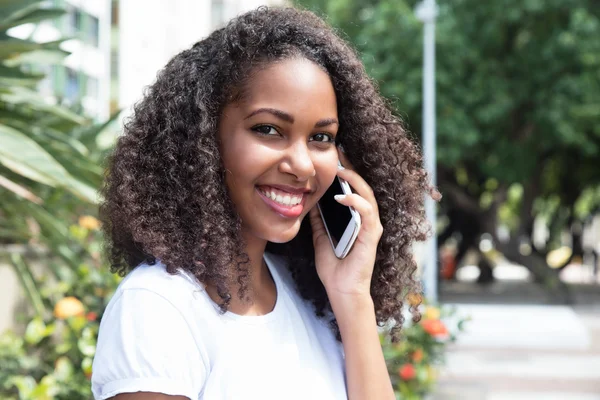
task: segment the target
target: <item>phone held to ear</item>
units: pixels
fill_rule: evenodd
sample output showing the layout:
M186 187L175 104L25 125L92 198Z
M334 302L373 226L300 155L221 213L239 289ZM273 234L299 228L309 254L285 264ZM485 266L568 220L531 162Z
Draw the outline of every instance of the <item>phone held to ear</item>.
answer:
M329 238L335 254L340 259L345 258L350 251L358 235L361 225L361 221L360 214L351 207L344 206L335 200L334 196L340 194L348 195L353 193L348 183L337 176L333 182L318 203L318 207Z

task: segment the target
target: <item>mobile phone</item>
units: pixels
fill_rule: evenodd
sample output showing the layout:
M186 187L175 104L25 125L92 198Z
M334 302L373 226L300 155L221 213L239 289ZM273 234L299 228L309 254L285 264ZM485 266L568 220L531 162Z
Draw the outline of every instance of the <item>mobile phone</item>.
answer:
M318 208L336 257L343 259L350 251L358 235L361 224L360 214L351 207L344 206L335 200L334 196L340 194L351 194L352 192L348 183L342 179L336 176L332 184L318 202Z

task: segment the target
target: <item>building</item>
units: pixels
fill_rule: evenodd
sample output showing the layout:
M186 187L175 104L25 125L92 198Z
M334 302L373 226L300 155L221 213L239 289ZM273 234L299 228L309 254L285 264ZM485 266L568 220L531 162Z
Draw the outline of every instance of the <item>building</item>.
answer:
M46 6L64 8L67 12L64 16L53 21L49 20L36 24L26 24L13 28L9 34L22 38L31 37L34 41L43 42L57 40L63 38L72 38L62 43L61 48L71 53L60 64L41 67L47 78L40 83L39 90L49 101L61 103L70 106L81 104L84 113L100 120L107 118L109 113L110 82L110 40L111 0L46 0Z
M119 0L118 18L119 32L118 77L119 84L118 101L121 108L127 112L135 102L141 98L144 88L155 80L157 72L177 53L187 48L236 15L263 5L283 4L286 0L171 0L167 1L153 0Z

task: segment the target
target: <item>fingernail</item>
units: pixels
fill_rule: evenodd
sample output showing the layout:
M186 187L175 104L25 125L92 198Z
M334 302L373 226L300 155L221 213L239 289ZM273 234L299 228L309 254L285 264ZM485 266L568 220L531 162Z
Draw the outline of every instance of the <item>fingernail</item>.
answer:
M335 195L334 198L336 201L340 201L342 200L347 196L343 194L337 194L339 195Z
M344 168L341 164L338 164L338 170L345 170L345 166Z

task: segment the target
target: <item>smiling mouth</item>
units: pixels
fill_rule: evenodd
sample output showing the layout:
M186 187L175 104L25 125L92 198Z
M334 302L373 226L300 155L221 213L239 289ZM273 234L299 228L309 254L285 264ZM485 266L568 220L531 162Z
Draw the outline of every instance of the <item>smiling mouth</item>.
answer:
M286 192L282 190L265 186L261 186L263 187L258 187L259 192L260 192L266 197L278 204L285 207L293 207L299 205L302 201L304 197L305 193L292 193Z
M257 191L263 201L270 209L281 217L294 219L300 217L302 214L308 193L304 192L297 192L293 193L269 186L257 186Z

